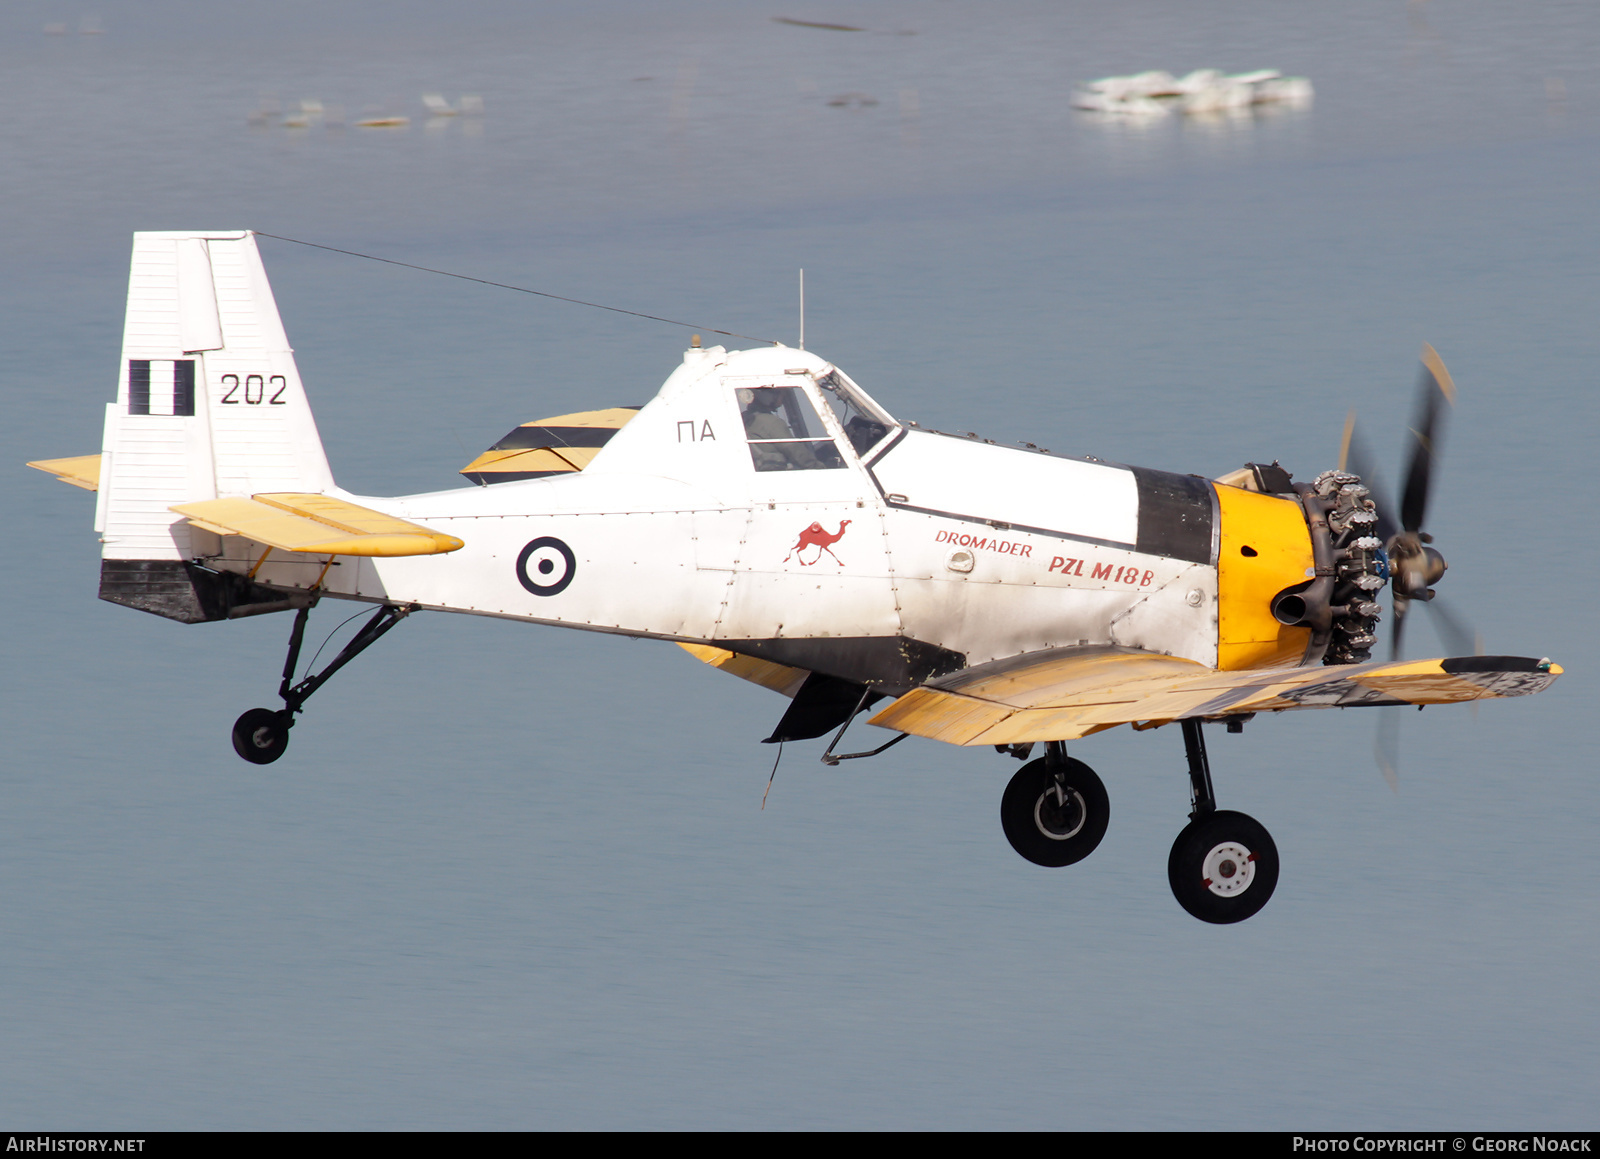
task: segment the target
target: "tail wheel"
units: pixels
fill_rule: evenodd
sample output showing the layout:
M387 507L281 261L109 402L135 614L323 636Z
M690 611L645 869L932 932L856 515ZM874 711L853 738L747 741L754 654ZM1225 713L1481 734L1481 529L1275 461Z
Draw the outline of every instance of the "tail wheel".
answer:
M1169 881L1177 902L1192 916L1212 924L1229 924L1247 919L1264 907L1274 892L1279 873L1279 859L1275 844L1265 828L1248 815L1230 811L1215 811L1193 820L1176 838L1169 857Z
M282 710L276 711L256 707L242 714L233 726L232 738L235 751L245 760L258 764L272 763L283 755L288 745L289 729L293 722L291 713Z
M1028 763L1012 778L1002 798L1001 819L1008 840L1022 857L1040 866L1059 867L1076 863L1091 854L1106 833L1109 816L1109 799L1101 780L1087 765L1067 757L1054 765L1045 758Z

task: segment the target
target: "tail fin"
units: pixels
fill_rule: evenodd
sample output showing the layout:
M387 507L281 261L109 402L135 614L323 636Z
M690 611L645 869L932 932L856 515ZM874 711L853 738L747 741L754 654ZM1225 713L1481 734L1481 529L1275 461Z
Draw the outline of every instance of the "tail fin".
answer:
M334 484L252 232L135 233L117 399L107 407L96 521L103 542L102 597L184 620L222 618L196 614L170 586L195 570L184 564L198 555L190 526L169 508L185 502L265 492L322 492ZM179 602L158 600L156 586Z

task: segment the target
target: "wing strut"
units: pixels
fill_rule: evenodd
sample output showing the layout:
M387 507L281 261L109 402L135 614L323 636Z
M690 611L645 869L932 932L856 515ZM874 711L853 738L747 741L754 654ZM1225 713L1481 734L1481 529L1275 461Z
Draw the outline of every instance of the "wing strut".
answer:
M876 749L862 752L835 755L833 750L842 738L850 724L866 705L869 697L873 694L869 685L863 688L861 696L854 709L840 727L820 760L826 765L835 766L842 760L863 758L878 755L906 738L910 733L901 733Z

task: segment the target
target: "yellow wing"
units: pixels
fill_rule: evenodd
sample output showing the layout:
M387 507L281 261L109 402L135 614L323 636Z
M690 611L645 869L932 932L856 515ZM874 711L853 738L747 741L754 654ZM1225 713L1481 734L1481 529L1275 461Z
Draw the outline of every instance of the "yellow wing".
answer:
M680 643L680 647L699 660L718 669L792 698L810 674L808 670L799 669L739 654L711 645Z
M638 407L616 407L601 410L573 413L522 424L462 469L460 473L479 485L577 472L585 469L615 433L638 413Z
M220 535L239 535L277 549L313 554L391 557L434 554L458 550L465 544L459 539L337 498L318 494L276 493L243 498L226 498L176 505L170 509L186 517L191 524Z
M1348 665L1218 671L1188 660L1124 648L1084 647L1046 650L978 666L930 682L902 696L870 719L874 725L961 745L1006 744L1075 739L1121 724L1161 723L1184 718L1223 716L1267 710L1407 704L1435 704L1531 694L1546 689L1563 670L1549 661L1496 655Z

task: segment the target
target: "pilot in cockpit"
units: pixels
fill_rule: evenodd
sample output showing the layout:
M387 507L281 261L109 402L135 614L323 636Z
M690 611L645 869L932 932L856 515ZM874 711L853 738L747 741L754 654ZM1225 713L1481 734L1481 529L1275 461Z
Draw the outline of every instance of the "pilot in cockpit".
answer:
M743 421L751 447L753 460L758 471L815 469L822 466L807 440L807 435L793 430L783 408L783 388L764 387L760 388L742 388L737 392Z

